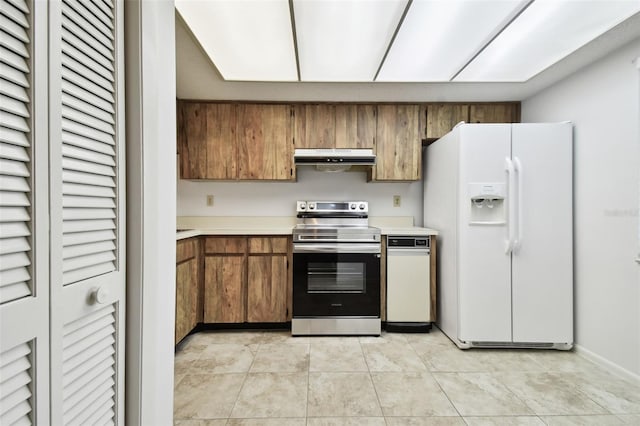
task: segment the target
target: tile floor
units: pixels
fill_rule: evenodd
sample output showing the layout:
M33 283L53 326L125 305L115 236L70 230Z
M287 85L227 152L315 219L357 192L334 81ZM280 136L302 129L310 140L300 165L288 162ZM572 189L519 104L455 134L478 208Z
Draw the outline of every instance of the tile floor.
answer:
M402 334L386 333L379 337L291 337L289 331L245 331L201 332L188 337L176 354L174 419L177 426L253 425L277 426L402 425L640 425L640 384L615 377L573 352L523 350L459 350L438 329L426 334Z

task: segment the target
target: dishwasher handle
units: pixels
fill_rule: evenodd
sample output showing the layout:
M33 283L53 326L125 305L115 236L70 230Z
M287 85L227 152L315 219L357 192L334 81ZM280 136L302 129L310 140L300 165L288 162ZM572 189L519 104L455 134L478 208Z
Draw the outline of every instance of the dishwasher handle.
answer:
M426 256L430 254L430 248L409 248L395 247L391 248L387 247L387 255L396 256L415 256L424 255Z

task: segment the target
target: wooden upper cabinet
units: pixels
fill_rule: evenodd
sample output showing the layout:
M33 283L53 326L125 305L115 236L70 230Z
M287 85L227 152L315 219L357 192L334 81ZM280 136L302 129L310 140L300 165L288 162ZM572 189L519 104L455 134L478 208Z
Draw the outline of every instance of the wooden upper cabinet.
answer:
M220 179L227 180L236 179L237 175L236 146L236 110L235 105L229 104L201 103L184 103L182 110L183 129L184 138L181 153L182 157L181 177L185 179Z
M335 105L327 104L309 104L307 105L297 105L295 108L295 142L296 148L333 148L335 145Z
M520 121L519 112L520 103L493 103L489 104L482 104L470 105L469 110L469 123L515 123Z
M426 118L427 116L426 133L426 139L438 139L446 134L457 124L462 121L469 122L469 105L455 104L431 104L427 106Z
M375 149L376 124L376 105L371 105L340 104L335 106L335 148L364 148Z
M419 114L422 109L420 105L379 105L377 109L376 154L377 162L373 175L373 179L379 181L404 181L419 180L421 173L421 151L422 143L420 126L421 120Z
M292 180L293 158L293 148L291 118L291 107L286 105L238 104L237 111L238 178L242 180Z
M375 144L376 116L376 105L346 104L308 104L295 106L295 116L294 135L296 148L374 148Z

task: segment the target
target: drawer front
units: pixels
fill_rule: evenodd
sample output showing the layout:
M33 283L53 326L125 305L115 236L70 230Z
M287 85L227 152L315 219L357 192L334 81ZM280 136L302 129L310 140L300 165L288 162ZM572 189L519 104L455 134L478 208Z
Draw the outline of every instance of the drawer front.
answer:
M245 237L207 237L205 244L205 253L210 254L241 254L246 252L247 242Z
M195 257L196 253L196 239L188 239L182 240L177 242L176 251L176 263L180 263Z
M248 241L249 243L249 253L254 254L275 254L273 253L285 254L288 252L289 242L289 237L249 237Z

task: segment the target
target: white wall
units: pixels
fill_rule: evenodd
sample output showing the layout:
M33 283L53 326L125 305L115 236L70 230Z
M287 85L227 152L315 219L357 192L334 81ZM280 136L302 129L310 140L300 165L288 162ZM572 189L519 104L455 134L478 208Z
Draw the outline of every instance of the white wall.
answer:
M234 182L194 181L178 180L177 216L295 216L295 200L342 200L355 199L369 201L369 216L413 216L415 225L422 225L422 182L400 183L366 183L366 172L343 172L335 173L321 172L309 167L297 167L297 182ZM206 206L206 194L214 195L214 207ZM393 207L393 195L401 195L401 207Z
M640 377L640 265L633 261L638 253L638 216L640 173L640 106L639 71L632 62L640 55L640 38L566 79L522 102L522 122L560 121L569 120L574 123L575 175L574 209L575 213L575 336L578 347Z

